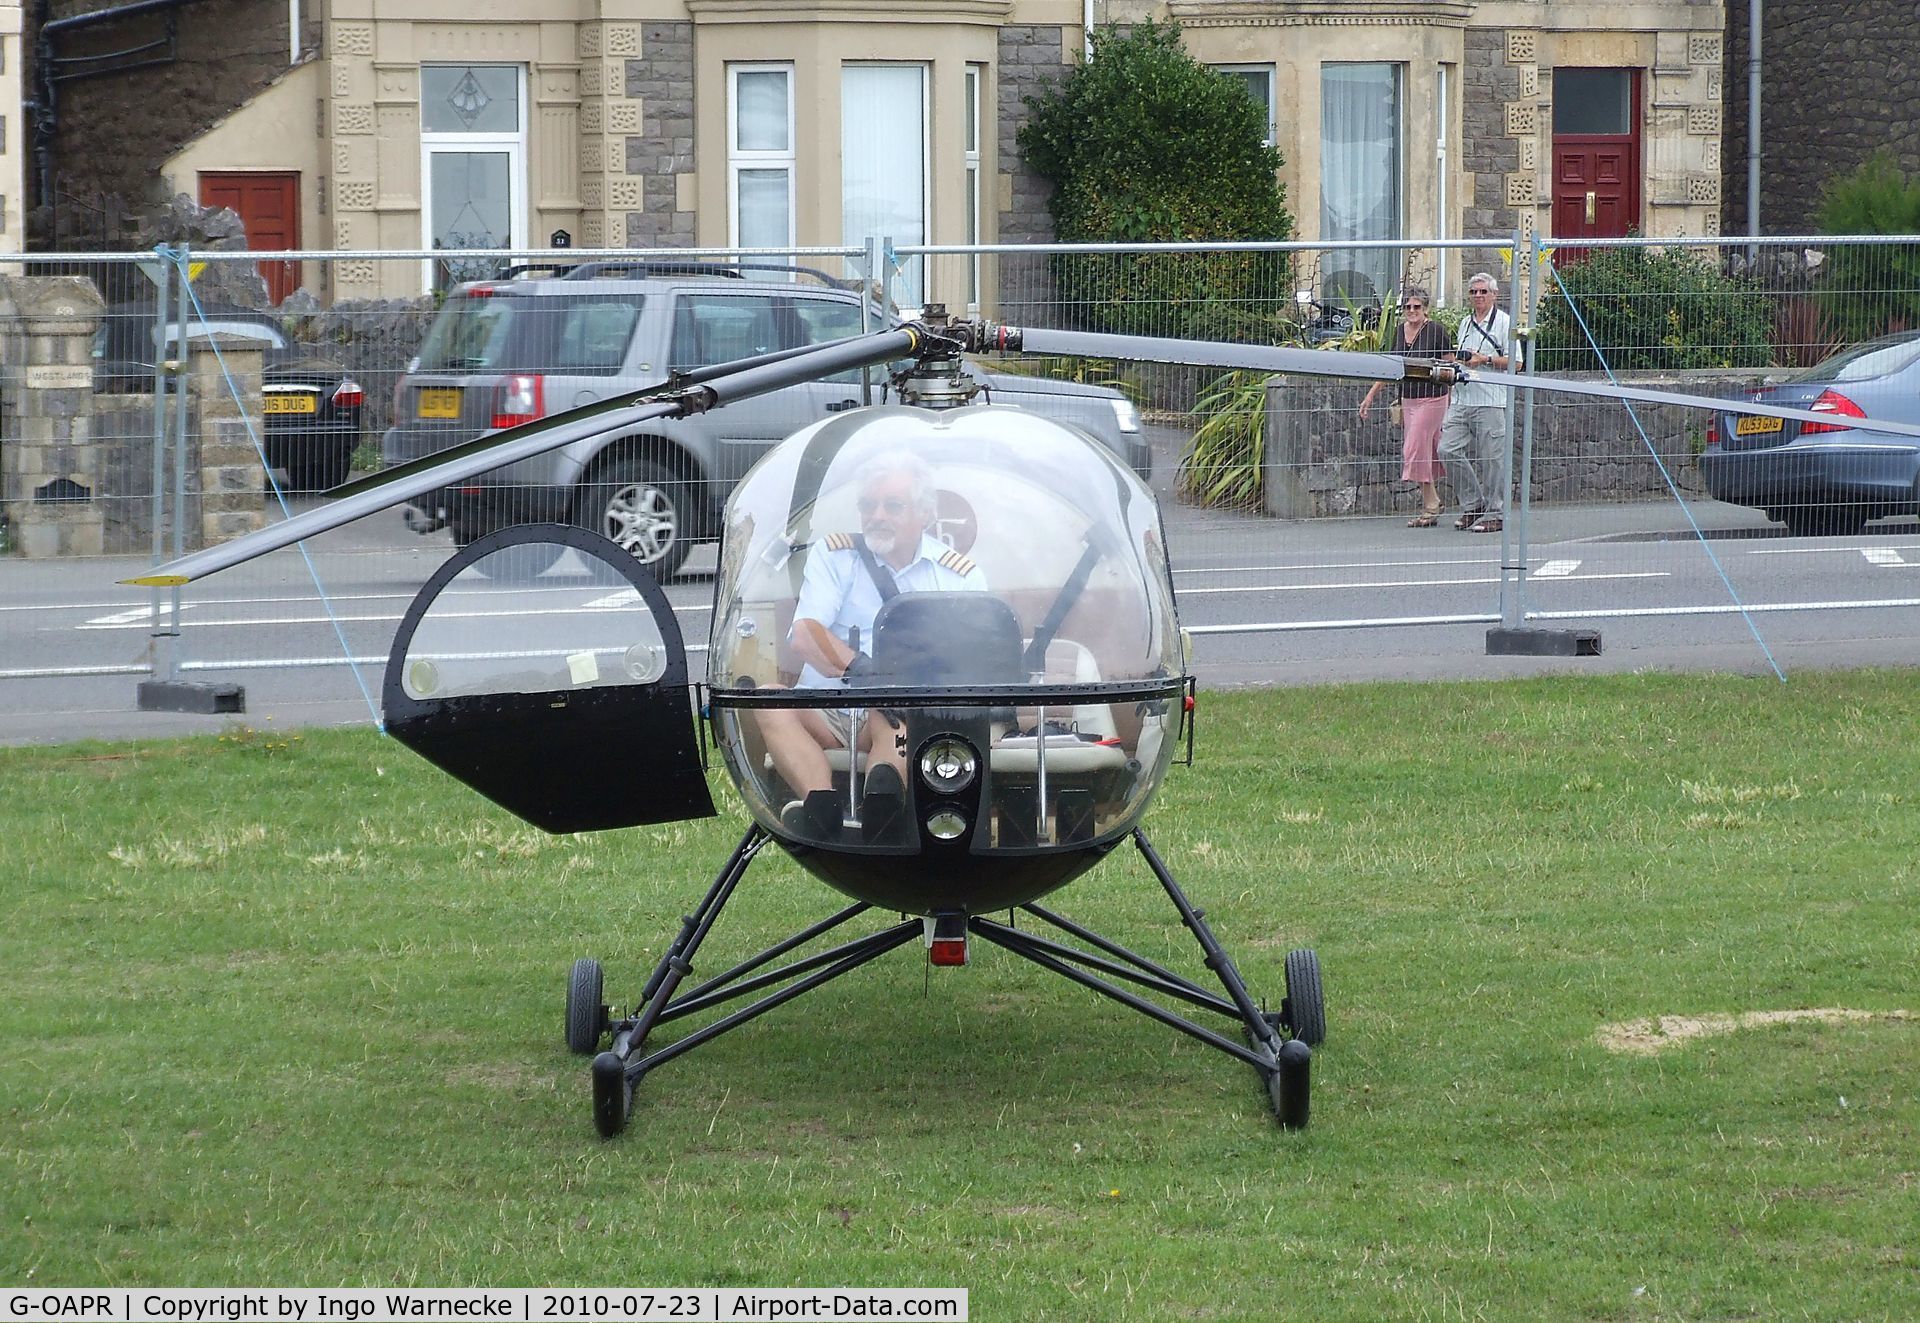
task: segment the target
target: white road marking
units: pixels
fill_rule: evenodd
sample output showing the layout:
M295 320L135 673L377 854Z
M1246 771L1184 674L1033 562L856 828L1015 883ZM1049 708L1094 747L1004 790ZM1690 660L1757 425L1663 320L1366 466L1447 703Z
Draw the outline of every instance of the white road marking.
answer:
M1861 548L1860 553L1869 563L1878 566L1903 566L1907 564L1899 552L1893 548Z
M1582 562L1577 560L1549 560L1532 573L1534 578L1561 577L1572 576Z
M96 618L88 621L79 628L120 626L146 623L152 620L154 613L153 607L149 605L132 609L115 614ZM182 603L181 610L187 610L190 604Z

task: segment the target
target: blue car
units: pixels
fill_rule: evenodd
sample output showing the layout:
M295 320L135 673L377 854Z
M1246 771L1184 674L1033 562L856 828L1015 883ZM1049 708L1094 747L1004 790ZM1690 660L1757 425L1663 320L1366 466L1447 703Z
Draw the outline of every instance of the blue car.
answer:
M1833 415L1833 422L1814 423L1720 412L1709 421L1700 466L1709 492L1718 500L1762 509L1796 536L1857 534L1868 519L1920 511L1920 439L1876 431L1853 421L1872 418L1920 424L1920 331L1898 333L1851 346L1780 383L1749 393L1753 400Z

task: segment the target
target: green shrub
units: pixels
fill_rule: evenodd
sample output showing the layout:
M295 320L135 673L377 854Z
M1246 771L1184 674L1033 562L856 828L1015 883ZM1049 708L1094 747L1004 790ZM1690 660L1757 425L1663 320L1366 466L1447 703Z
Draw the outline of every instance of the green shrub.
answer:
M1920 325L1920 246L1909 244L1837 245L1828 248L1817 297L1832 331L1845 340L1859 340ZM1881 151L1852 172L1829 182L1816 218L1821 232L1835 235L1911 235L1920 232L1920 184L1902 173L1889 152Z
M1262 111L1241 85L1195 61L1180 43L1178 25L1145 22L1123 33L1111 28L1093 34L1093 56L1046 96L1026 98L1029 116L1017 139L1028 164L1055 186L1049 205L1057 240L1064 242L1138 242L1287 240L1294 228L1277 175L1282 155L1264 142L1266 127ZM1058 292L1082 327L1111 332L1245 340L1264 339L1275 330L1272 309L1290 290L1290 262L1287 253L1060 255L1051 264Z
M1550 273L1543 288L1536 340L1539 369L1546 372L1593 370L1670 370L1762 366L1769 365L1771 317L1766 296L1746 280L1725 275L1715 263L1680 249L1606 248L1558 270L1558 283ZM1577 320L1561 290L1562 284L1581 315Z

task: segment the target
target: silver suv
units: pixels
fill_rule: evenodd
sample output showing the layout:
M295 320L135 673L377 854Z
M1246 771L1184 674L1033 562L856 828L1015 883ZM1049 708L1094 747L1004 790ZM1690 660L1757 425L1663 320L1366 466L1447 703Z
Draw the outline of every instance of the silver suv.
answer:
M858 334L863 330L861 298L816 272L819 283L743 279L743 268L693 262L668 264L585 263L558 276L479 281L454 288L395 392L395 424L383 437L385 463L401 464L544 415L664 382L670 373ZM857 407L863 398L859 374L852 373L786 389L689 419L652 421L637 429L583 440L425 499L409 515L409 524L423 533L446 524L460 546L507 524L549 521L573 523L605 533L664 578L678 569L693 541L716 536L724 499L750 466L775 443L831 412ZM1111 388L974 370L993 402L1017 404L1082 428L1099 438L1144 477L1150 477L1150 453L1132 403Z

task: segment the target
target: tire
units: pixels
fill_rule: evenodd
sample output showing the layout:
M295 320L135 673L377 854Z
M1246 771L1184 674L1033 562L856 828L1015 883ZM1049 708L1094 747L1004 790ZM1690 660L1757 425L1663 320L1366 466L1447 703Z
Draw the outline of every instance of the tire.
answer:
M1783 508L1778 515L1792 536L1849 536L1859 533L1868 520L1868 512L1863 507L1839 505L1819 505Z
M656 462L636 456L624 456L611 461L580 489L574 520L580 526L602 534L632 554L660 580L670 579L689 553L690 507L686 488L671 471Z
M1285 958L1286 997L1282 1012L1293 1036L1313 1048L1319 1047L1325 1039L1325 1014L1319 962L1313 949L1297 949L1289 952Z
M566 1039L569 1049L576 1054L591 1055L595 1053L608 1023L607 1009L603 1001L603 971L600 962L589 957L574 961L569 980L566 1005Z
M312 492L326 492L345 483L350 475L352 453L348 450L313 457L290 473L293 490Z

